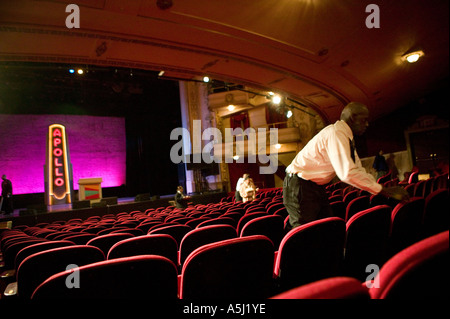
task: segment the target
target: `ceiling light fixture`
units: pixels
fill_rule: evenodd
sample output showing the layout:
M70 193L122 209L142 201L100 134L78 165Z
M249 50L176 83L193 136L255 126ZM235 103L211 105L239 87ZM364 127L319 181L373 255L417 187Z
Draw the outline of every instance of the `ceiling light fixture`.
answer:
M274 95L272 98L272 102L275 104L277 104L277 105L281 103L281 97L278 95Z
M203 82L207 83L210 82L210 78L208 76L204 76L203 78Z
M402 61L406 61L405 60L410 63L413 63L418 61L424 54L425 53L421 50L417 51L416 51L408 53L402 56Z
M292 110L288 110L286 114L287 119L288 118L292 117L293 113Z
M227 107L229 111L233 111L235 108L235 106L231 104L229 105L227 106L229 107Z

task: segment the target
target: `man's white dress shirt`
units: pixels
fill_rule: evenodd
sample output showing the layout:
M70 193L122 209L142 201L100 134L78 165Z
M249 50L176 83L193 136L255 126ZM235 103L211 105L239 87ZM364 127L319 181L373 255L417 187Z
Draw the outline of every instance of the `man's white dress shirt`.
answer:
M302 179L312 181L319 185L324 185L332 181L336 175L342 181L357 188L368 191L372 194L377 194L381 191L382 186L376 182L375 178L362 167L361 161L355 150L355 162L351 157L350 141L353 141L353 134L351 129L345 121L340 120L333 124L329 125L323 129L309 141L305 147L298 153L290 165L287 167L286 172L296 174Z

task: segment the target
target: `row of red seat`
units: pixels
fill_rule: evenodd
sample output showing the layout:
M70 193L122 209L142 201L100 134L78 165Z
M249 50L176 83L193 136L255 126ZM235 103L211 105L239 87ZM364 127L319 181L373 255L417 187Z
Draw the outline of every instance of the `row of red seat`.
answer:
M71 275L79 274L80 278L91 278L88 274L107 268L118 287L120 281L112 274L122 268L121 273L127 273L126 269L140 268L135 263L154 264L165 269L163 273L172 274L175 269L176 284L175 295L183 299L213 297L218 298L241 297L267 298L277 293L318 280L344 275L365 279L368 275L365 271L367 265L372 264L382 267L384 260L375 258L379 256L379 246L386 248L383 241L392 231L391 216L393 216L392 207L379 205L368 210L356 213L349 221L334 217L310 223L283 234L279 248L271 238L274 228L283 231L283 220L286 213L282 208L280 190L260 196L255 202L238 204L224 200L220 203L193 207L181 211L171 207L92 218L85 221L75 220L9 231L9 242L28 236L33 238L20 249L21 253L15 258L17 270L16 276L19 295L31 297L38 284L53 274L64 270L69 263L80 266L78 274L68 270L56 276L52 283L45 283L36 297L53 295L73 297L110 296L108 292L115 291L116 296L146 298L150 292L144 293L144 283L131 294L121 294L107 284L99 281L102 276L96 274L89 281L101 285L105 291L99 291L87 285L81 290L67 289L65 280ZM254 229L254 233L243 233L250 222L236 231L242 217L259 214L253 221L265 221L265 228ZM193 230L187 223L211 213L209 221L219 221L220 225L202 225L198 223ZM73 259L80 248L85 251L89 249L96 259L87 261ZM128 233L124 230L139 229L136 225L141 226L156 220L160 223L158 227L151 226L140 234ZM43 256L48 252L63 251L52 258L53 262L39 262L35 255ZM32 253L41 246L65 246L26 256L23 250ZM89 245L74 245L74 232L79 236L93 235L83 239ZM7 232L2 232L1 251L8 247ZM36 274L42 274L42 278L27 290L26 285L32 282ZM72 236L63 238L45 238L57 234L66 233ZM148 254L144 262L137 256L142 253ZM169 229L179 229L179 233L166 234ZM172 247L172 249L158 251L155 247ZM33 275L26 277L27 269L34 269ZM104 229L115 229L108 234L100 234ZM186 233L193 235L190 245ZM85 232L89 229L95 229L98 233ZM170 297L160 293L159 298ZM56 270L48 265L58 265ZM226 215L235 214L235 219ZM53 285L59 281L59 288ZM148 232L149 236L139 236ZM172 297L174 289L169 289ZM4 253L6 263L8 258ZM274 213L281 211L280 215Z

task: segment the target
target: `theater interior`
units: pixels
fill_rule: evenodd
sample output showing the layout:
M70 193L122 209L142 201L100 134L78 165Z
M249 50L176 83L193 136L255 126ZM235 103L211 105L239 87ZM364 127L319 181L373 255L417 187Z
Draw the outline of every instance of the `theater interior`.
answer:
M448 266L449 2L445 0L418 1L248 0L22 0L0 2L0 173L13 182L13 211L8 215L0 208L0 302L13 304L31 299L80 298L168 299L180 302L171 310L176 315L221 311L220 315L262 314L262 307L224 308L184 308L188 301L201 299L257 301L277 309L276 299L449 299L444 266ZM356 139L356 148L364 169L375 177L374 158L382 149L390 170L377 183L404 187L411 196L408 203L371 196L337 180L327 186L330 203L337 201L335 217L287 230L288 214L283 204L285 169L304 146L324 127L339 121L342 109L353 100L365 104L370 112L368 132ZM234 201L237 180L248 172L259 190L254 201L243 203ZM179 184L190 197L187 208L175 207L174 196ZM70 263L78 267L81 289L68 289L66 278L78 273L65 267ZM189 234L196 233L201 243L188 252ZM48 130L54 124L64 125L64 137ZM376 265L377 272L372 278L367 265ZM117 272L127 272L126 280L116 278ZM46 265L60 259L60 268ZM62 142L61 158L54 150ZM64 183L64 195L56 193Z

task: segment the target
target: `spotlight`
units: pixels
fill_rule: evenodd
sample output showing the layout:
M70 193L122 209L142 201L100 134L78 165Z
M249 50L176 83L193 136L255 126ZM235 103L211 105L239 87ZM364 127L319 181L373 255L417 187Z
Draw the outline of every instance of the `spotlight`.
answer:
M272 102L275 104L277 104L277 105L281 103L281 97L278 95L274 95L272 98Z
M69 73L73 74L74 72L75 74L75 70L71 68L70 70L69 68Z
M83 69L78 69L77 72L78 74L82 75L84 73Z
M275 148L278 149L282 148L281 147L281 144L277 143L276 145L275 143Z
M420 57L422 57L424 54L424 52L420 50L419 51L415 51L410 53L408 53L402 56L402 61L406 61L405 60L410 63L413 63L418 61Z
M165 71L160 71L158 75L160 77L162 77L164 75Z
M290 110L288 110L286 114L286 117L289 118L293 115L293 112Z
M210 78L208 76L204 76L203 78L203 82L207 83L210 82Z
M238 160L240 157L237 155L233 156L234 161L235 160Z
M231 105L227 105L229 106L227 107L229 111L233 111L235 108L235 106L230 104Z

